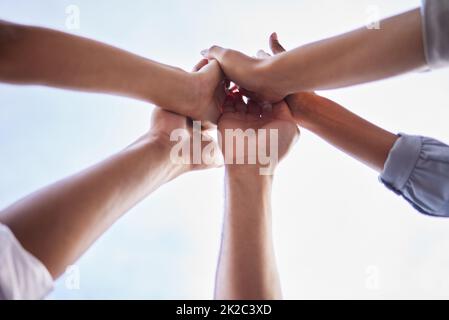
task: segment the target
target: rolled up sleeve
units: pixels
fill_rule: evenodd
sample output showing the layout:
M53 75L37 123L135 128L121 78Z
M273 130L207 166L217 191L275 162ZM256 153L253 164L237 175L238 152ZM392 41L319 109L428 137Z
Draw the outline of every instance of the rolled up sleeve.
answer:
M449 65L449 0L423 0L422 10L424 47L427 61L429 69L437 69Z
M420 212L432 216L449 217L449 146L435 139L418 136L413 136L401 134L391 150L387 159L384 170L381 174L380 179L389 189L400 195L414 206Z

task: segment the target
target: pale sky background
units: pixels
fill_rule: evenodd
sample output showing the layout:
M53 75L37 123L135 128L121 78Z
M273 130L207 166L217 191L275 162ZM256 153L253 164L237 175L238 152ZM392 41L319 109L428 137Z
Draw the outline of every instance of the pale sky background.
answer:
M302 138L278 170L275 180L273 202L275 244L284 295L287 299L333 298L449 298L449 220L430 218L420 214L378 182L376 173L329 146L303 129ZM236 48L250 54L267 47L267 38L272 31L277 31L283 44L289 48L343 32L367 23L369 7L375 4L383 17L418 6L419 0L348 1L318 0L198 1L122 1L0 0L0 19L49 27L100 40L159 61L189 69L201 58L199 52L213 44ZM66 285L66 276L61 277L49 299L101 298L172 299L208 299L212 297L223 210L223 169L184 175L160 189L132 210L98 241L76 264L80 273L80 290L71 290ZM119 97L65 91L40 87L0 86L0 208L5 206L34 190L97 162L129 144L146 130L152 106L142 102ZM428 135L449 143L449 70L426 73L414 73L382 82L322 93L377 124L392 131ZM80 10L80 30L66 29L66 6L76 4Z

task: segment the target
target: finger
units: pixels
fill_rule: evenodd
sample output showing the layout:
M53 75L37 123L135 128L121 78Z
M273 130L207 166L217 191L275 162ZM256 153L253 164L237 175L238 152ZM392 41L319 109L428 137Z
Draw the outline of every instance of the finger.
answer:
M279 42L278 38L277 33L273 33L270 35L269 42L270 48L273 53L274 54L278 54L286 51L282 45Z
M199 70L196 72L203 73L211 73L213 74L217 77L222 78L224 81L224 75L217 61L208 61L208 63L206 64Z
M235 108L235 100L232 96L228 95L225 99L223 106L223 113L232 113L236 111Z
M254 59L238 51L230 49L223 48L218 46L213 46L208 49L202 50L201 55L206 59L211 60L215 59L222 65L228 68L232 66L232 64L250 62Z
M208 60L206 59L201 59L200 62L197 63L194 67L192 71L195 72L199 71L200 70L205 66L208 64Z
M211 59L215 59L219 61L223 59L227 52L229 50L216 45L215 45L207 49L201 51L201 55L206 59L211 60Z
M257 58L261 59L265 59L270 57L272 56L263 50L259 50L257 53Z
M259 60L250 57L240 52L233 50L229 49L225 49L217 46L212 46L211 48L202 51L201 54L206 58L210 60L215 60L219 63L221 68L226 75L227 78L231 80L235 83L242 86L248 87L248 84L251 83L251 79L250 75L248 71L250 66L255 64Z
M260 117L260 116L262 112L262 107L255 101L250 99L247 104L248 108L248 114L254 115L255 116Z

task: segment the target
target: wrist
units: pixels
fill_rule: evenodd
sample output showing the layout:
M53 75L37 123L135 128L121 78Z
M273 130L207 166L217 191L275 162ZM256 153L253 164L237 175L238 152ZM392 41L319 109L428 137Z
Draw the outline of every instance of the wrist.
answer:
M191 164L180 163L171 158L171 152L173 145L168 136L164 134L151 133L145 135L132 144L128 149L139 149L143 150L145 154L152 159L149 165L158 164L163 168L160 172L164 172L166 182L167 182L191 170Z
M291 111L293 116L299 125L307 129L312 125L313 121L314 114L316 110L314 100L317 96L313 93L305 92L301 92L290 95L285 99Z
M273 176L264 175L260 175L257 166L250 167L245 165L240 165L236 166L225 166L225 176L226 194L230 195L233 194L242 198L242 202L248 202L252 203L254 198L257 203L257 206L262 206L269 197L272 188Z
M296 73L292 74L292 70L304 70L300 66L294 65L289 56L284 53L275 55L267 61L267 65L266 69L270 74L270 81L269 85L273 86L276 91L284 97L285 97L296 92L300 92L302 87L301 83L300 74Z
M197 92L199 91L194 75L179 68L155 63L152 61L144 61L140 67L139 72L135 78L139 81L133 81L135 96L140 99L154 105L162 107L166 110L191 117L196 116L193 113L198 102Z
M258 92L263 92L265 96L272 98L276 98L273 102L278 99L280 100L285 97L288 93L285 89L281 80L284 77L279 72L277 64L278 57L274 56L266 59L259 60L254 66L255 66L251 73L254 79L257 79L256 85L253 89L253 91Z
M184 114L189 117L195 120L204 120L205 115L203 110L198 106L202 106L207 99L208 99L206 90L204 88L206 87L205 78L203 74L198 72L185 72L179 76L182 80L185 92L183 100L184 108Z
M266 171L260 169L266 169L268 168L263 168L257 165L246 165L235 164L231 165L225 165L225 174L227 178L236 179L248 181L272 181L274 172L274 168L269 171L272 174L266 174Z

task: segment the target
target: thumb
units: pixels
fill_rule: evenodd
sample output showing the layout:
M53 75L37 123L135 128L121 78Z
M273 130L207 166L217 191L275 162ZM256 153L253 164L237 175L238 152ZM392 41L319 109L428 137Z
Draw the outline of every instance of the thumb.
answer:
M197 72L202 69L202 68L208 64L208 60L203 58L203 59L196 64L193 69L193 72Z
M284 47L279 43L278 37L276 32L275 32L270 35L269 42L270 48L273 53L274 54L278 54L286 51Z

